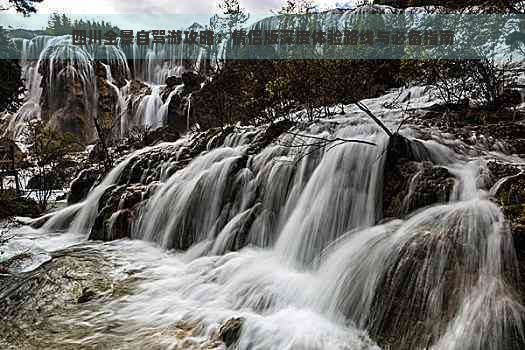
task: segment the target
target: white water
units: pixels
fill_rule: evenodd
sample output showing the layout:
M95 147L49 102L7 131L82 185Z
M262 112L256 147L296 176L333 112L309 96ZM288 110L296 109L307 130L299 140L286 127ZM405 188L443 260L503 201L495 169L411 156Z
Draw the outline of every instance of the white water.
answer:
M469 350L514 349L523 337L523 308L507 275L510 267L516 264L512 240L501 211L490 199L489 192L479 189L481 173L488 171L481 159L468 157L434 141L424 141L430 154L457 178L450 202L422 209L406 219L377 224L381 218L383 154L387 139L369 120L352 111L346 117L334 120L340 124L334 128L323 122L312 125L306 132L321 136L359 139L374 142L376 146L347 143L323 150L306 147L307 153L297 154L302 148L281 146L308 144L312 139L287 134L255 156L246 156L246 150L255 132L249 131L228 135L222 147L208 150L171 176L167 175L193 141L192 136L172 144L156 146L156 150L169 150L173 157L161 166L161 182L135 221L132 237L139 240L92 244L118 263L117 273L139 281L133 293L102 304L98 313L84 315L98 330L91 338L79 340L86 345L95 345L110 335L103 330L106 323L122 322L119 333L143 347L162 344L167 347L181 345L184 340L164 334L162 330L179 321L200 326L190 341L201 344L212 337L219 324L232 317L245 317L238 349L379 349L366 333L392 335L397 347ZM55 235L45 240L45 235L58 229L87 236L94 222L100 198L109 187L118 182L122 172L135 159L148 156L151 148L135 153L119 164L83 203L62 210L49 221L38 235L37 244L50 249L60 242ZM384 119L391 128L400 114L388 113Z
M65 98L57 98L56 93L64 91L63 82L78 82L84 97L83 115L87 116L86 120L90 122L97 112L96 76L93 68L95 59L102 60L106 71L106 79L118 101L114 111L115 125L120 125L120 132L116 137L125 137L134 126L153 129L164 125L170 98L163 104L159 94L161 88L167 77L175 75L179 76L189 68L204 69L200 46L171 45L167 46L155 44L144 48L134 44L132 48L117 46L101 46L89 45L83 46L73 45L71 35L57 37L47 36L39 36L32 39L16 39L21 51L21 65L27 91L24 104L11 119L5 134L16 139L23 139L25 127L29 121L41 118L42 106L47 103L50 111L55 112L56 103L63 103ZM127 106L135 102L129 99L127 85L119 89L113 80L114 72L123 76L125 80L132 79L140 79L148 83L152 89L152 94L143 97L134 109L134 113L129 116ZM195 51L196 59L183 62L181 58L186 51ZM88 139L93 142L94 131L93 124L87 131L91 132ZM42 96L42 83L47 85L48 96ZM47 69L45 82L40 71L45 64ZM128 58L133 60L133 72L128 66ZM144 55L145 59L134 59L134 56ZM174 55L172 59L164 58L170 54Z

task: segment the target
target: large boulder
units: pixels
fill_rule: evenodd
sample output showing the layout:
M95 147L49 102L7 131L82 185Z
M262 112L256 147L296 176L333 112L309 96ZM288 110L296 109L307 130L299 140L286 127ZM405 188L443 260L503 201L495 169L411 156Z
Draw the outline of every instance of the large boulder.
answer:
M201 88L202 79L199 75L193 72L186 72L182 74L181 79L183 83L184 94L190 93L197 90Z
M67 199L68 205L74 204L79 202L85 199L93 186L99 178L101 174L100 170L96 168L89 168L81 171L73 181L72 181Z
M219 329L217 336L227 347L229 347L237 342L239 338L242 328L244 322L244 318L231 318L222 324Z
M416 210L433 204L447 202L454 186L454 177L445 168L433 165L431 157L423 144L416 140L411 140L395 133L390 139L387 148L384 170L383 183L383 218L402 217Z
M525 302L525 285L523 281L525 281L525 174L521 173L509 177L500 185L495 194L497 200L502 209L509 224L512 235L518 263L518 273L520 276L519 280L521 281L520 292L522 296L522 301Z
M384 179L384 189L383 216L386 218L397 217L402 217L418 209L435 204L448 202L455 183L454 176L446 169L439 166L434 166L430 161L420 162L409 161L399 164L396 169L397 175L387 175L390 177Z
M130 186L122 185L120 186L112 186L107 189L99 201L99 208L95 222L89 235L89 239L107 241L129 237L131 232L131 227L140 203L151 193L146 186L138 185Z
M168 125L168 126L161 127L151 131L145 133L143 142L145 146L149 146L154 145L161 142L172 142L177 141L180 137L180 133L174 128Z
M183 84L183 81L181 77L174 76L170 76L166 79L165 83L168 88L172 88L179 85Z

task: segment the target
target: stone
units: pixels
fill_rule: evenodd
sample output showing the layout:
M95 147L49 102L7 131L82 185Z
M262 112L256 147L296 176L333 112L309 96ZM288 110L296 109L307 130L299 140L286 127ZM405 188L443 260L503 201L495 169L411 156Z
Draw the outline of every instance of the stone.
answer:
M153 130L146 133L144 137L144 145L149 146L154 145L161 142L173 142L177 141L180 137L180 133L176 129L169 125L167 126L161 127Z
M72 181L67 199L68 205L74 204L84 200L87 196L90 190L96 182L100 176L101 172L95 168L89 168L81 171L73 181Z
M429 161L422 162L408 161L402 161L392 170L385 174L383 193L383 217L388 218L400 218L418 209L434 204L448 202L449 198L454 186L455 182L454 176L446 169L439 166L435 166Z
M264 132L257 135L255 139L250 145L248 149L248 154L253 154L257 153L264 148L270 144L275 140L281 135L296 125L296 123L290 120L285 119L269 125Z
M433 204L447 202L454 185L454 178L445 168L433 165L430 154L421 142L408 139L398 134L394 134L390 139L387 148L383 179L383 218L390 218L402 217L417 209Z
M200 85L202 81L202 78L197 74L193 72L186 72L182 74L181 79L184 85L185 94L186 93L187 93L200 89Z
M171 88L176 86L179 85L183 84L183 81L181 77L173 76L168 76L165 82L166 86Z
M237 342L241 331L244 320L244 318L231 318L222 324L219 329L218 334L218 338L228 347Z

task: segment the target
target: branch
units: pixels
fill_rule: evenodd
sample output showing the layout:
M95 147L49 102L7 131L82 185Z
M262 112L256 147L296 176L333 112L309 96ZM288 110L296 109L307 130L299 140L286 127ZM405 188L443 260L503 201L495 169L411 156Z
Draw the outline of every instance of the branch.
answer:
M285 133L297 136L319 140L324 141L324 143L330 143L336 141L348 142L357 143L367 144L369 145L376 146L376 144L372 142L364 140L351 139L337 138L333 138L329 139L318 136L308 135L297 133L296 133L289 131L285 131Z
M314 149L307 152L303 154L299 157L294 160L295 165L301 160L309 155L314 153L322 148L327 147L325 146L330 145L326 150L326 152L337 146L341 145L345 143L354 143L365 144L369 145L376 146L376 144L372 142L364 140L349 139L339 138L333 138L329 139L318 136L308 135L293 132L289 131L285 131L285 133L301 137L310 138L315 140L319 140L319 142L310 143L298 145L282 145L280 146L293 148L302 147L314 147Z
M381 120L377 117L363 104L359 101L354 102L354 103L357 107L363 111L375 121L385 132L389 137L393 137L393 134L384 124Z

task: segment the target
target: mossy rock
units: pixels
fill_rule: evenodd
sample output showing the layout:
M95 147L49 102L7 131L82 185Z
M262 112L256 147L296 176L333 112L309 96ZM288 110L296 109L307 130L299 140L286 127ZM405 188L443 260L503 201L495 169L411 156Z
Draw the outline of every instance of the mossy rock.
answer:
M0 190L0 219L4 219L15 216L36 217L40 215L41 211L39 206L37 202L32 199L18 196L14 190Z

